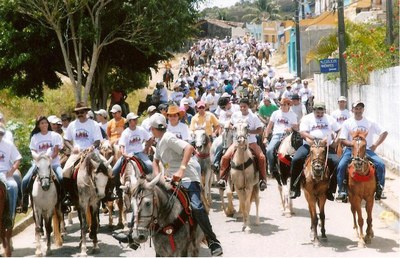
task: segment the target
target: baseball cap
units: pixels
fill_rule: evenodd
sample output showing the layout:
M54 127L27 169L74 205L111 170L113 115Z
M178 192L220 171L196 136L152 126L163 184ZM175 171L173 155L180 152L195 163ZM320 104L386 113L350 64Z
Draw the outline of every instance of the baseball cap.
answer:
M316 109L325 109L326 107L325 103L321 102L315 102L313 108Z
M111 113L122 112L122 109L120 105L116 104L114 105L113 106L111 110Z
M205 102L201 101L199 101L196 106L199 107L205 107L206 106Z
M230 98L231 96L229 93L225 92L221 95L221 98Z
M108 116L107 111L103 109L99 109L99 110L94 112L95 114L103 116L104 118L108 118Z
M357 101L353 103L352 106L354 108L359 105L363 107L364 108L365 107L364 103L360 101Z
M89 110L87 114L87 117L91 119L94 119L94 114L92 110Z
M135 114L132 112L131 112L126 116L126 120L128 121L133 120L138 118L139 116Z
M297 94L293 94L291 98L293 100L299 100L300 98L301 97Z
M157 108L153 105L152 105L148 107L147 112L149 113L155 111Z
M189 104L189 101L186 99L185 98L182 102L183 105L188 104Z
M347 101L347 98L345 96L341 96L338 98L338 102L341 101Z
M152 127L156 129L165 129L167 128L166 119L163 115L159 113L154 113L150 118L150 127Z

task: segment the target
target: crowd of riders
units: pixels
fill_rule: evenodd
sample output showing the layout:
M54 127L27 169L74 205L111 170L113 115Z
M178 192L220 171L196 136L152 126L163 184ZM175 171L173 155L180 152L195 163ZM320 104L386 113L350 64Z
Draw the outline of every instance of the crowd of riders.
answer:
M333 171L330 188L327 194L329 200L334 200L337 184L339 188L337 199L346 200L346 169L351 159L351 132L357 129L368 130L367 143L367 154L376 167L377 183L376 199L386 198L383 194L385 169L383 162L373 151L385 140L387 133L380 125L363 116L365 105L362 101L352 103L349 111L346 97L342 96L337 100L338 109L327 115L324 102L314 102L314 96L308 80L285 78L270 63L258 58L257 52L268 48L268 53L274 53L270 44L258 42L252 37L227 38L223 39L204 39L194 43L187 56L183 57L179 64L179 72L172 83L172 92L168 90L164 82L159 81L152 95L154 105L147 107L145 119L132 112L124 114L124 108L119 104L113 104L107 113L106 109L92 110L83 103L78 103L74 110L75 120L68 114L62 114L59 119L56 115L38 117L31 135L30 148L33 156L40 153L48 153L52 159L52 167L59 182L64 212L69 212L71 203L69 190L72 183L72 169L78 158L80 152L86 149L97 149L102 141L108 140L116 152L120 151L123 155L113 167L113 176L118 177L123 159L135 155L143 161L150 174L154 167L149 157L151 147L163 141L154 137L158 135L173 145L162 146L163 150L182 150L182 159L187 161L179 167L181 179L198 171L192 163L192 154L185 153L192 151L193 132L201 127L213 139L222 133L225 127L231 128L237 120L246 120L249 126L249 145L255 156L260 177L259 187L262 192L267 186L267 175L275 176L277 172L275 151L284 136L293 131L299 131L305 142L296 152L291 163L291 199L300 196L300 180L296 180L301 174L305 159L309 152L309 140L327 138L330 145L327 165ZM30 191L36 167L33 162L29 171L22 171L24 175L22 181L17 172L22 157L14 145L11 132L6 128L3 114L0 114L0 179L5 182L9 191L11 216L15 216L15 211L26 212L28 208ZM220 145L211 166L220 176L219 187L225 188L229 167L229 161L234 149L234 145L225 150ZM197 204L195 210L202 215L197 217L208 236L210 250L213 255L222 255L222 248L211 228L210 222L204 218L201 204ZM110 200L119 198L118 194L110 190L106 198ZM336 148L339 144L346 147L342 156L337 155ZM154 153L155 159L163 161L165 153ZM190 184L189 189L196 187ZM379 136L374 141L374 135Z

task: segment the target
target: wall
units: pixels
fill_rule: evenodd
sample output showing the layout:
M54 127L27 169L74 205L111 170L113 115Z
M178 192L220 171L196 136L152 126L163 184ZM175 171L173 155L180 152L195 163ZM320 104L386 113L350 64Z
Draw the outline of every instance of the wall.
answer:
M370 85L354 86L350 86L348 92L348 99L349 107L355 100L362 100L365 104L365 108L364 115L377 123L383 128L387 130L389 134L383 144L378 147L377 151L385 160L388 168L400 174L400 150L399 146L400 132L400 65L386 70L373 71L370 75ZM340 85L339 80L332 82L327 80L325 74L314 74L315 86L314 90L317 101L325 101L328 113L337 108L337 103L336 101L340 94Z

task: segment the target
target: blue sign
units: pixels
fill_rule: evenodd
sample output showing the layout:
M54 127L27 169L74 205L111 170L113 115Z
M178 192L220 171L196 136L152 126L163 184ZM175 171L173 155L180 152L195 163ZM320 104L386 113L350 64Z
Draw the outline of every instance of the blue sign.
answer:
M333 58L335 59L323 59L319 61L320 63L320 72L322 73L339 72L339 59L337 58Z

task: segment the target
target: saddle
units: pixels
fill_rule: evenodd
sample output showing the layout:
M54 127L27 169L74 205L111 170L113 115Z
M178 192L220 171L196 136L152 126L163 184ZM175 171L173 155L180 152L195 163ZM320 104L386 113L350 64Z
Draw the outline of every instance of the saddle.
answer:
M147 174L151 173L150 172L144 162L137 157L138 156L133 155L132 157L128 159L124 159L120 173L120 177L122 178L125 172L126 168L127 165L129 161L131 161L135 163L139 169L141 176L145 178Z
M250 149L252 156L252 157L248 159L245 163L241 164L235 164L231 159L230 164L230 168L237 169L245 170L247 168L251 165L253 164L255 168L255 171L259 171L257 159L258 159L256 155L255 154L252 149ZM236 152L237 149L235 149L231 157L232 160L232 158Z
M1 179L0 180L0 190L3 190L5 194L5 204L3 213L2 224L5 229L12 229L13 227L13 218L11 217L11 213L9 207L9 197L8 195L6 182Z

